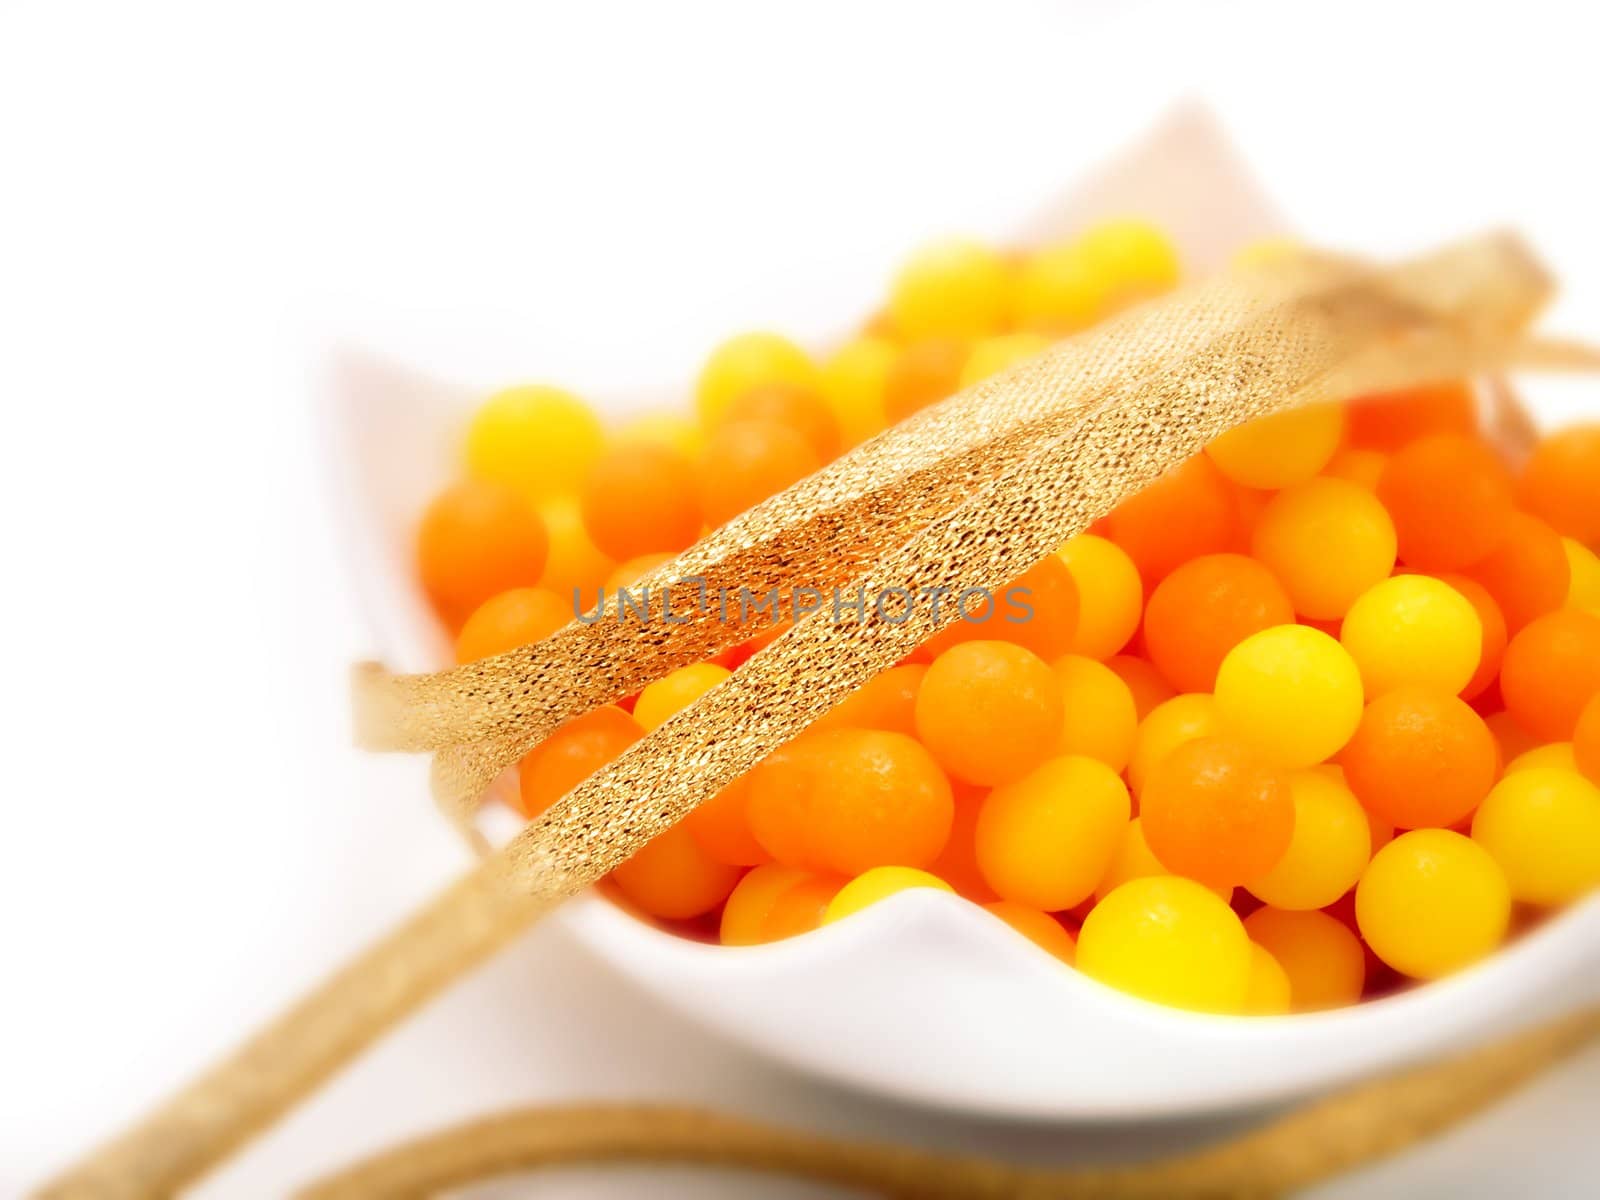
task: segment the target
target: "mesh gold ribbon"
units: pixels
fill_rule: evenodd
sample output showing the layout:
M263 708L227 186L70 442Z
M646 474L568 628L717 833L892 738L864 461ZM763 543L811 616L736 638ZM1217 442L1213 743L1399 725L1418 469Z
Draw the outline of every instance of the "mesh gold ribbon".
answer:
M358 733L373 748L434 752L437 797L454 814L469 811L495 779L559 723L748 636L775 618L724 621L717 605L676 606L669 583L694 578L697 595L778 591L786 608L802 586L868 599L850 621L825 608L797 621L730 677L585 781L448 891L129 1132L44 1190L51 1197L148 1197L173 1193L276 1118L395 1022L570 895L593 883L872 677L907 654L958 612L936 601L971 588L999 590L1094 520L1231 426L1296 405L1520 365L1594 367L1596 357L1582 348L1530 340L1526 331L1552 291L1548 276L1514 236L1481 237L1390 269L1312 254L1201 284L1129 313L920 414L754 509L647 576L649 616L627 616L619 603L530 647L430 676L394 677L371 665L356 672Z

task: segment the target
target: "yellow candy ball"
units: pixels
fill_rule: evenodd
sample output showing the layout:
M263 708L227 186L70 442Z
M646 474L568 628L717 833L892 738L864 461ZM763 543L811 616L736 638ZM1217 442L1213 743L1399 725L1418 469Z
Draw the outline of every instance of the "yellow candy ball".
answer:
M1047 247L1027 257L1018 272L1015 290L1015 313L1019 324L1027 328L1060 335L1075 332L1094 323L1105 313L1108 303L1105 279L1076 239Z
M1252 941L1250 971L1242 1012L1249 1015L1286 1015L1291 1009L1291 984L1286 972L1273 956L1259 945Z
M863 872L840 889L829 903L824 913L823 924L830 924L862 910L894 894L917 888L933 889L953 893L954 889L945 881L927 871L901 866L879 866Z
M1095 889L1095 899L1102 899L1120 885L1132 879L1171 874L1170 870L1161 863L1150 849L1144 835L1141 819L1133 816L1125 828L1122 837L1107 869ZM1231 901L1234 890L1232 886L1210 888L1225 902Z
M893 342L876 336L863 336L846 343L822 365L820 381L822 394L834 416L846 447L854 446L884 429L888 425L884 397L886 380L900 352Z
M1239 484L1252 488L1275 490L1310 480L1329 463L1341 443L1345 423L1343 406L1335 403L1312 404L1251 421L1224 434L1212 441L1205 451L1223 474Z
M1152 772L1177 747L1198 738L1213 736L1218 732L1217 710L1211 694L1193 693L1176 696L1152 709L1138 727L1128 769L1129 780L1136 795L1141 794Z
M646 686L640 694L634 708L633 717L647 731L653 730L730 676L731 671L714 663L697 663L678 669Z
M1249 985L1252 957L1249 939L1236 913L1215 894L1195 881L1168 875L1134 879L1114 889L1089 912L1078 937L1077 969L1102 983L1147 1000L1189 1010L1222 1013L1242 1012Z
M603 431L598 419L581 400L564 390L540 385L512 387L494 394L477 410L466 432L466 455L468 470L474 477L512 486L537 503L561 493L575 492L603 448Z
M1294 829L1289 848L1268 873L1245 886L1267 905L1286 910L1312 910L1332 904L1357 883L1371 856L1371 827L1365 810L1337 773L1320 767L1294 772L1289 779L1295 814Z
M1383 580L1359 595L1346 614L1340 632L1340 642L1356 662L1369 698L1405 685L1425 686L1457 695L1475 675L1482 651L1484 628L1472 603L1460 592L1443 581L1423 575L1402 575Z
M913 254L897 274L891 287L887 314L897 332L908 339L936 337L968 338L985 336L999 328L1010 314L1013 270L1002 256L979 242L962 238L949 238L925 245Z
M1571 537L1563 537L1562 542L1569 565L1571 579L1566 607L1579 609L1600 615L1600 555Z
M644 412L627 419L615 431L614 438L618 443L662 445L678 450L691 459L697 457L705 447L705 434L696 423L682 414L671 412Z
M1352 1005L1360 999L1365 980L1365 958L1359 939L1347 926L1323 911L1290 911L1265 906L1250 915L1243 923L1249 937L1273 956L1288 977L1292 1012L1318 1011Z
M1472 822L1472 839L1492 856L1504 872L1513 899L1539 905L1556 905L1572 902L1600 885L1600 788L1573 770L1536 766L1507 774L1481 803Z
M1073 653L1100 660L1114 656L1125 647L1137 629L1143 610L1143 584L1137 567L1127 553L1109 539L1091 534L1079 534L1056 552L1071 572L1079 597L1079 620L1070 645Z
M540 507L548 535L548 554L540 585L555 592L569 602L576 588L579 594L579 610L585 611L595 604L598 590L618 565L595 546L583 522L577 499L569 494L546 500Z
M703 425L708 429L717 426L731 404L754 387L770 384L784 384L810 388L818 387L819 374L809 355L795 343L776 333L757 331L732 336L714 349L703 366L696 385L697 412Z
M1488 851L1470 839L1447 829L1420 829L1401 834L1375 855L1356 890L1356 914L1362 937L1381 960L1403 974L1422 979L1440 978L1485 956L1502 942L1509 922L1511 898L1505 874Z
M1095 759L1074 755L1052 758L1021 779L993 790L982 802L974 834L976 864L986 883L1002 898L1049 912L1071 908L1090 896L1107 869L1129 819L1131 804L1126 787L1113 770Z
M1159 294L1168 290L1179 281L1180 261L1175 245L1157 225L1144 219L1127 217L1104 220L1088 228L1080 237L1078 245L1098 279L1105 294L1116 304Z
M1052 344L1050 338L1034 332L1020 332L991 336L980 340L974 345L963 366L959 377L958 388L964 389L1000 373L1015 364L1040 354Z
M1347 480L1322 477L1284 489L1265 505L1252 534L1252 554L1279 578L1299 615L1322 620L1341 618L1359 595L1391 573L1396 559L1397 541L1394 525L1385 507L1369 489Z
M1228 653L1218 671L1215 692L1217 723L1222 732L1252 745L1273 762L1283 767L1305 767L1320 763L1337 752L1354 734L1363 712L1363 692L1359 670L1348 652L1330 636L1307 626L1288 625L1269 628L1248 637Z
M1098 760L1120 774L1131 757L1138 721L1134 698L1127 684L1110 668L1092 659L1075 655L1067 655L1056 661L1051 667L1062 688L1064 711L1062 732L1057 752L1066 755L1081 755Z
M1573 742L1560 742L1538 746L1520 753L1505 766L1503 774L1508 775L1521 771L1540 768L1552 768L1575 772L1579 771Z

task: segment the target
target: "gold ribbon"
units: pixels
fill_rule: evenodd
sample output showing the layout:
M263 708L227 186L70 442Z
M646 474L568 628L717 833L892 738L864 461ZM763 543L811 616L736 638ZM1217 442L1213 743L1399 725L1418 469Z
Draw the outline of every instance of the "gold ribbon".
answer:
M1552 291L1547 275L1518 240L1502 233L1472 240L1391 269L1313 255L1189 288L1070 341L891 430L726 526L651 574L651 620L626 619L616 604L595 623L575 622L539 644L431 676L395 677L368 665L356 675L358 733L374 748L434 751L437 796L455 814L467 812L496 778L559 723L748 636L762 621L740 626L709 610L669 622L662 586L694 576L708 589L792 590L802 584L870 598L860 623L818 612L796 623L726 680L585 781L454 886L180 1094L43 1192L54 1197L149 1197L173 1193L280 1115L390 1026L567 897L590 885L952 618L950 604L937 621L928 596L1003 587L1059 545L1231 426L1299 404L1495 370L1510 365L1595 366L1587 349L1527 340L1525 331ZM872 597L907 596L904 610L877 608Z

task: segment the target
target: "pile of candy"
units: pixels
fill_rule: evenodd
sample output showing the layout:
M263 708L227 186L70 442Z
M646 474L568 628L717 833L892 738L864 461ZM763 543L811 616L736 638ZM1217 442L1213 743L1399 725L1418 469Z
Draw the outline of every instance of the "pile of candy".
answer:
M1492 951L1514 929L1600 885L1600 423L1557 432L1512 464L1482 434L1474 390L1461 382L1297 410L1228 433L1021 577L1033 619L1016 623L973 611L867 685L612 876L627 904L682 931L739 947L799 935L909 887L953 890L1093 978L1147 999L1208 1012L1265 1014L1328 1008L1459 969ZM646 414L608 430L576 397L549 387L517 387L489 398L467 431L467 478L435 499L421 522L419 560L424 587L467 662L543 638L593 604L596 587L621 588L716 526L888 425L1177 280L1178 259L1159 229L1130 220L1105 223L1064 244L1013 256L960 240L923 250L896 276L883 312L823 362L775 333L740 334L714 350L698 379L696 415ZM520 764L520 807L529 818L720 681L758 648L755 640L564 725Z

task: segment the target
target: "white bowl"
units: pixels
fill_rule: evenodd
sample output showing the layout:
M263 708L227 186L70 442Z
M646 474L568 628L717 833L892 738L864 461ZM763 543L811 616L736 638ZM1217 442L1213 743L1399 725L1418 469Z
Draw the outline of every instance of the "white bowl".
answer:
M1562 913L1473 969L1402 994L1324 1014L1271 1018L1222 1018L1184 1013L1127 997L1064 967L980 908L948 894L916 890L898 895L849 920L788 941L754 948L727 948L694 942L646 924L597 894L578 898L558 913L586 946L668 1005L757 1051L803 1071L876 1094L980 1115L1045 1119L1133 1118L1215 1111L1298 1096L1600 998L1600 896ZM463 415L475 395L366 356L347 352L332 364L330 410L351 558L382 652L399 669L429 670L448 662L447 644L414 583L411 540L420 506L448 477ZM517 823L507 810L490 804L482 815L490 840L509 838Z

